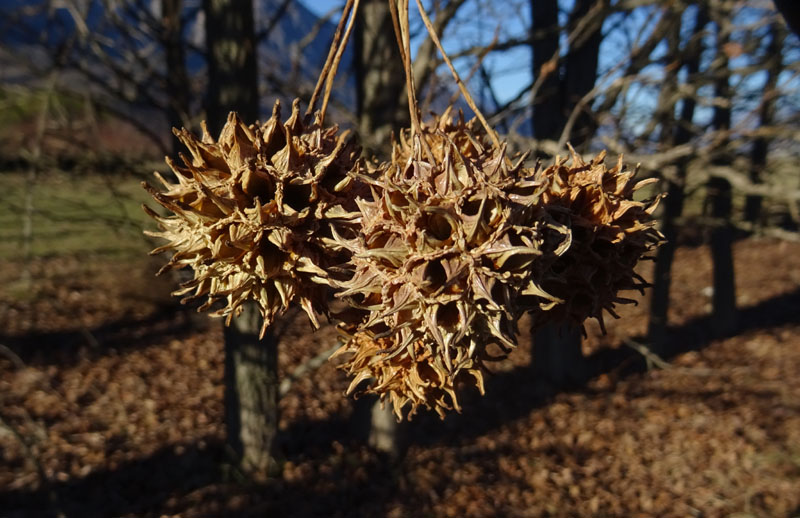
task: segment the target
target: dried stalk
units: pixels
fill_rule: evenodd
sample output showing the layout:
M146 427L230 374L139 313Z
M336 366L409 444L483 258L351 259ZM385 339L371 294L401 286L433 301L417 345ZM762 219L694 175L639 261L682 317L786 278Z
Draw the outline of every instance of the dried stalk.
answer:
M333 60L332 66L327 78L325 92L322 105L320 119L321 124L324 120L330 95L341 58L351 35L360 2L360 0L355 0L350 18L343 38ZM343 12L343 17L345 16Z
M345 5L340 19L324 65L319 77L307 109L306 116L311 115L314 111L323 87L326 83L327 78L334 61L334 58L338 48L344 26L354 2L354 0L348 0Z
M411 125L411 136L413 141L415 135L422 135L421 125L419 115L419 105L416 96L416 88L411 60L409 17L409 0L400 0L402 12L398 12L396 0L389 0L390 10L395 32L406 77L406 84ZM429 144L426 139L420 138L421 145L431 163L436 162Z
M449 57L445 51L438 36L435 31L434 27L423 6L421 0L416 0L419 11L425 25L432 39L439 50L445 62L449 68L466 102L478 118L492 141L493 145L499 149L501 145L500 141L495 131L488 123L485 117L478 107L453 65Z

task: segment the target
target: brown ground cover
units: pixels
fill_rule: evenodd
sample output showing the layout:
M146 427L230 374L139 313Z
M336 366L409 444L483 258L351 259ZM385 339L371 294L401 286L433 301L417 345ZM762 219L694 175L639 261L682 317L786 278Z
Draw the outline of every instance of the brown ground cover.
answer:
M521 517L525 516L800 517L800 244L748 239L735 246L740 333L724 340L708 339L711 267L708 251L704 247L679 249L674 277L671 340L676 353L669 368L645 371L640 357L622 344L625 339L644 333L647 305L625 307L605 337L591 324L586 349L603 372L586 386L556 393L531 378L529 339L509 359L494 366L485 397L466 394L463 413L440 419L420 414L407 426L408 450L403 460L394 463L365 447L352 425L355 403L341 395L349 381L330 364L297 381L282 402L281 476L263 483L250 482L229 467L223 441L221 328L216 324L202 326L167 299L168 282L151 280L152 265L134 267L102 260L43 258L31 265L37 288L26 298L0 291L0 463L0 517L68 516L260 516ZM284 374L336 342L335 330L326 327L313 335L301 315L282 321L280 360ZM14 286L20 265L0 264L0 284Z

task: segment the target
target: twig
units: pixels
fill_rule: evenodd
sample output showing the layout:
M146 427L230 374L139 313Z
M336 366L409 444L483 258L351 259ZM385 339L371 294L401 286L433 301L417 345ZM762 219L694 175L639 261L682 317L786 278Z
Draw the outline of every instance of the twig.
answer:
M482 63L488 55L494 48L498 41L500 28L499 25L495 31L493 39L488 46L484 47L480 53L477 56L476 62L470 70L467 77L466 82L468 82L473 78L474 74L480 70L490 88L492 87L486 78L488 77ZM449 101L448 105L450 106L454 105L459 94L458 92L454 92ZM493 91L491 96L495 97Z
M33 465L39 479L41 489L46 492L51 505L58 517L62 517L66 515L61 511L57 494L50 488L51 482L38 456L34 450L34 444L37 434L32 433L24 435L8 422L0 412L0 428L6 429L22 447L23 454L28 461ZM0 353L11 361L17 371L27 368L25 364L17 354L4 344L0 344ZM23 406L22 411L23 418L32 430L42 426L35 422L26 409ZM45 390L51 390L60 396L53 388L45 385ZM29 443L26 436L32 439Z
M406 85L411 126L411 136L419 135L419 140L431 163L435 162L434 156L427 140L423 138L419 116L419 105L416 96L416 87L410 53L409 0L400 0L402 12L398 13L396 0L389 0L390 11L406 78Z
M47 87L44 92L44 98L41 109L36 121L36 128L31 151L31 164L26 175L24 204L25 206L22 233L23 246L22 253L24 264L21 274L22 281L27 290L31 290L32 280L30 268L34 235L33 220L35 212L34 201L34 189L40 172L38 165L42 155L43 142L50 110L52 97L55 89L57 78L57 69L53 69L48 78Z
M438 36L435 31L434 27L423 6L421 0L416 0L417 6L424 23L432 39L439 50L445 62L449 68L466 102L478 118L492 141L493 145L499 150L501 147L501 143L494 129L488 123L482 112L480 111L444 49Z
M20 357L12 350L4 344L0 344L0 353L11 361L14 366L15 370L20 370L26 367L24 363Z
M628 338L623 338L622 343L640 354L645 358L648 370L651 370L653 366L657 367L664 370L674 368L671 364L652 351L647 345L640 343Z
M340 346L338 344L322 352L295 368L290 375L289 375L282 380L279 387L279 396L282 397L286 395L294 382L308 373L321 367Z
M349 40L352 31L354 26L360 0L355 0L347 27L344 36L334 57L331 69L328 75L321 109L320 122L324 121L327 108L334 81L341 58Z
M15 439L21 445L25 458L33 465L39 479L41 489L46 493L51 506L56 512L58 518L66 517L65 513L61 511L57 494L51 487L51 482L39 458L33 449L33 445L29 444L23 435L15 428L8 423L0 413L0 428L6 429ZM26 415L27 419L32 422L31 417Z
M408 0L400 0L402 7L402 12L398 12L397 5L394 0L389 0L390 10L401 57L403 64L406 77L406 85L411 124L411 131L412 137L417 134L421 133L421 127L419 119L418 105L416 97L416 91L410 56L409 22L408 19Z
M354 0L348 0L345 5L331 44L326 60L315 87L307 109L306 115L312 114L315 108L323 87L325 83L336 52L337 51L343 28L353 4Z
M623 338L622 343L642 355L645 359L647 365L647 369L651 370L654 366L663 370L669 370L686 374L698 376L710 376L718 372L713 369L701 368L677 367L665 360L654 352L645 344L633 340L629 338Z

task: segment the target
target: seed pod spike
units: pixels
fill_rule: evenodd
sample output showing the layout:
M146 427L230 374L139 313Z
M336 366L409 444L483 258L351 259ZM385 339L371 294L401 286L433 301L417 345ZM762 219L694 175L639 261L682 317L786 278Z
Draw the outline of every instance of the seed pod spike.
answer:
M361 151L352 139L337 137L338 129L305 124L299 115L299 105L294 101L292 114L285 124L280 121L280 103L274 104L272 117L260 127L245 125L236 114L230 114L216 142L205 129L200 139L183 130L175 132L193 156L184 158L187 167L184 171L169 159L168 164L175 170L179 186L162 180L167 192L160 192L149 186L144 186L155 200L174 214L165 218L148 209L147 213L158 221L163 231L157 235L168 242L157 251L170 249L175 253L167 267L191 266L196 279L208 278L209 282L198 284L193 298L208 298L201 308L208 309L215 300L227 303L215 314L229 319L240 312L245 301L255 301L267 326L294 302L304 309L313 325L318 326L317 309L326 312L327 302L322 285L331 285L327 270L335 271L345 261L346 249L330 247L334 223L328 214L335 218L335 226L354 228L356 215L353 192L357 185L339 185L339 191L327 190L326 185L339 184L355 166Z

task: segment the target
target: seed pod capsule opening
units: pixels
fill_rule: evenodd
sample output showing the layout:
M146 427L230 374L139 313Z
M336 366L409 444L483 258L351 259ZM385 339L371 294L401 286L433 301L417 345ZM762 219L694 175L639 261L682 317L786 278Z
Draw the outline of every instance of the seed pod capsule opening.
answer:
M333 234L351 235L358 215L354 200L356 189L349 174L361 150L347 132L340 133L336 127L322 127L318 118L302 120L298 100L294 101L290 118L282 123L280 102L275 103L271 118L261 125L246 125L232 112L217 140L213 139L204 124L200 139L184 129L174 133L188 149L189 156L181 155L182 164L166 159L177 181L171 181L157 175L165 190L144 186L171 215L163 216L146 209L158 222L161 232L149 233L168 242L153 252L172 251L174 256L162 270L190 267L194 277L173 294L183 297L182 302L205 301L198 310L212 310L214 315L230 319L241 312L243 303L251 299L256 302L264 319L261 335L277 315L285 311L292 302L298 302L316 327L318 315L327 313L326 289L337 266L347 262L347 253L334 245Z
M546 241L554 237L544 229L557 226L539 204L541 184L520 174L522 160L512 165L504 148L488 146L472 124L445 114L412 137L404 132L395 144L391 162L372 167L365 162L357 175L371 186L372 198L359 200L361 231L357 238L339 241L352 255L353 276L341 284L338 295L363 312L361 321L350 324L351 338L340 351L353 354L343 368L354 376L353 391L366 379L372 380L365 390L389 399L399 417L405 405L410 404L412 413L421 405L443 413L458 406L456 387L462 380L482 388L484 363L496 353L504 355L515 346L516 322L520 313L516 298L526 290L547 296L534 280L535 264L547 254L561 252L561 243L567 241L566 231L555 244Z

